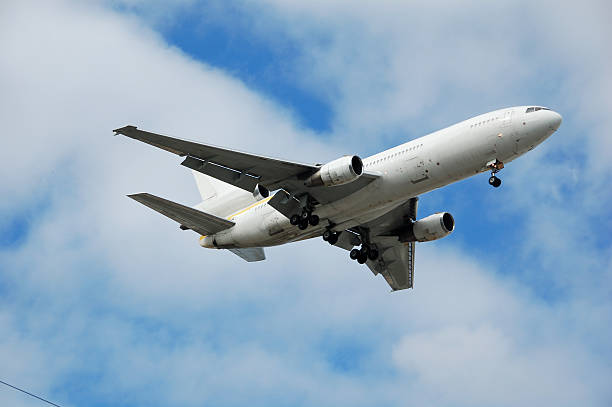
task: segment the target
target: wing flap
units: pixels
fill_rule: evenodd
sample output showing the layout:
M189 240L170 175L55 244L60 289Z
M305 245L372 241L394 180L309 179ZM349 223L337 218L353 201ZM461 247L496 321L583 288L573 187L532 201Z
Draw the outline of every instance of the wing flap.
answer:
M392 246L386 249L381 257L375 261L369 261L365 264L376 274L381 273L393 291L405 289L409 288L413 288L414 278L414 261L415 243L411 242L406 244L400 244Z
M179 223L183 229L191 229L202 235L207 235L214 234L234 226L235 223L177 203L146 193L140 193L127 196L142 204Z

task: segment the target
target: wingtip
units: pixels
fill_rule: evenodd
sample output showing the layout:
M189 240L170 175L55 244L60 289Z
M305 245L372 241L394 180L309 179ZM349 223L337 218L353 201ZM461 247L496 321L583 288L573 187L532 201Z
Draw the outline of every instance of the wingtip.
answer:
M113 130L115 136L121 134L125 134L126 130L127 131L137 130L137 127L132 125L126 125L126 126L119 128Z
M136 194L131 194L125 195L128 197L135 200L139 200L138 199L146 196L150 194L147 193L134 193Z

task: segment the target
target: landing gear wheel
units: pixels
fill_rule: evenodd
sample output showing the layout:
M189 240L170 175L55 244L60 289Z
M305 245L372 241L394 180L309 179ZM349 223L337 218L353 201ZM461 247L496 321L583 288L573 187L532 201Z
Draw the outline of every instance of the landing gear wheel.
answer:
M367 255L369 259L373 261L377 259L379 255L378 250L372 248L368 250L368 254Z
M290 224L296 226L300 223L300 216L296 214L295 214L290 217Z
M368 258L367 254L364 254L360 252L359 257L358 256L357 260L359 264L365 264Z
M310 217L310 212L306 211L303 211L301 214L301 218L302 220L306 220L307 221Z
M339 237L338 233L333 232L328 240L328 242L332 245L333 245L337 243Z
M350 252L350 257L352 260L356 260L358 259L360 255L360 251L357 249L352 249Z
M494 175L492 175L489 179L489 184L496 188L500 186L501 184L501 179L498 178Z
M332 236L333 232L329 230L325 230L323 233L322 237L324 241L329 241L331 236Z
M301 222L300 220L299 226L298 226L300 230L304 230L307 229L308 225L308 221L306 220L302 220Z
M319 223L320 219L318 215L311 215L308 220L311 226L317 226Z

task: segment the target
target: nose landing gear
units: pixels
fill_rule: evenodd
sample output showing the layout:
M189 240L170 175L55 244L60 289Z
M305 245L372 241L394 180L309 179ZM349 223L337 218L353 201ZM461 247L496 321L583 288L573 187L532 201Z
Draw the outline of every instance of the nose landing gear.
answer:
M496 173L492 173L491 177L489 179L489 184L496 188L500 186L501 184L501 179L500 179L494 175Z
M495 174L499 172L500 170L504 168L504 166L503 162L497 160L497 159L487 164L489 165L486 166L491 169L491 176L489 179L489 184L494 187L497 188L501 185L501 179L498 178Z

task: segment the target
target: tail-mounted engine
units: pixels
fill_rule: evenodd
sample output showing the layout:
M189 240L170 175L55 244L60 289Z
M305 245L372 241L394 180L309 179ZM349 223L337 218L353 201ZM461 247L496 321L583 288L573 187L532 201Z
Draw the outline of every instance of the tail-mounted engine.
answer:
M334 186L346 184L357 180L363 172L363 163L359 156L345 156L328 163L324 165L316 172L307 179L304 184L309 187L324 186Z
M436 240L444 237L451 233L454 229L455 224L454 219L450 213L443 212L431 215L414 222L404 231L399 236L401 242L407 242L416 241L423 242Z

